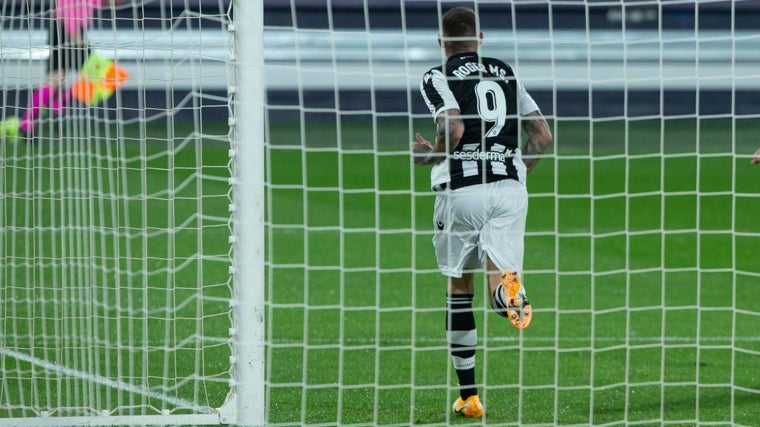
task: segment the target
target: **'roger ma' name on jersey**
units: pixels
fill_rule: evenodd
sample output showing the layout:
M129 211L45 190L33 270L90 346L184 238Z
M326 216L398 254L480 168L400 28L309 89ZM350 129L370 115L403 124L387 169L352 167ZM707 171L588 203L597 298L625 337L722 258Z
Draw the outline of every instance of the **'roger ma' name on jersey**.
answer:
M434 189L447 185L452 189L505 179L512 179L525 182L526 168L520 157L518 129L519 123L518 117L538 110L536 103L517 80L510 66L497 59L479 56L474 52L451 55L444 66L434 67L424 74L421 83L421 92L435 120L441 114L450 108L459 110L465 129L458 146L446 160L434 166L431 172L431 183Z

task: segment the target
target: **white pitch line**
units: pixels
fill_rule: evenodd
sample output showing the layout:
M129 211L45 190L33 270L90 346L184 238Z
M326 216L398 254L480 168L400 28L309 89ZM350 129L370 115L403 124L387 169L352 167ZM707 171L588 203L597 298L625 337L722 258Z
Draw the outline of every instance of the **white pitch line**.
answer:
M214 410L207 407L199 406L193 402L179 398L177 398L119 381L112 380L104 377L83 372L57 364L29 355L13 350L4 348L0 348L0 353L13 358L33 364L47 370L59 373L120 390L141 395L147 397L161 400L178 407L190 409L200 413L213 414Z

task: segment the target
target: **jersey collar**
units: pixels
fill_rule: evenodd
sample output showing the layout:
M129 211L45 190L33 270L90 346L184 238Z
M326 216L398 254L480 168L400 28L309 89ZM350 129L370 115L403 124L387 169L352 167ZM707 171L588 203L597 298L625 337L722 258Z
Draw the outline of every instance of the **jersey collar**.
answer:
M447 61L448 62L454 60L458 60L469 59L471 58L477 60L478 58L478 53L476 52L462 52L450 56Z

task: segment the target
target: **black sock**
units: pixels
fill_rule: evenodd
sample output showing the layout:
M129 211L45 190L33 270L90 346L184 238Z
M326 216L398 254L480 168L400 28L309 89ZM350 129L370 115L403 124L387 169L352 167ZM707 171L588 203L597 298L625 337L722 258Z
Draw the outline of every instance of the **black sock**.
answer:
M461 398L466 399L470 396L478 394L475 379L475 350L477 342L477 334L472 306L473 294L448 294L447 299L447 307L446 328L451 357L459 381Z

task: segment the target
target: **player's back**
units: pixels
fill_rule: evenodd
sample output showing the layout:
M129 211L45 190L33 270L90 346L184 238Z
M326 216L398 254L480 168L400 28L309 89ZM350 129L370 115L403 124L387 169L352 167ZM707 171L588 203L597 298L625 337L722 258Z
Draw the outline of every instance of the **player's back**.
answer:
M451 56L446 65L446 73L448 84L460 107L460 113L465 123L465 133L462 139L463 143L478 142L483 138L488 143L500 143L512 149L517 149L517 96L516 81L511 68L503 62L493 58L479 57L475 52Z
M423 82L423 92L429 100L431 111L436 108L434 99L439 96L443 98L453 95L466 129L456 150L452 151L449 163L450 184L452 188L505 179L520 180L517 167L522 165L512 157L519 148L518 139L518 93L517 82L511 68L503 62L493 58L481 57L474 52L452 55L444 66L435 69L445 76L446 88L438 81ZM439 104L446 104L445 100Z

